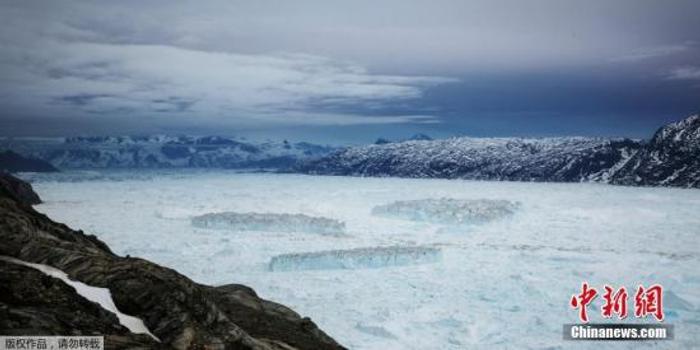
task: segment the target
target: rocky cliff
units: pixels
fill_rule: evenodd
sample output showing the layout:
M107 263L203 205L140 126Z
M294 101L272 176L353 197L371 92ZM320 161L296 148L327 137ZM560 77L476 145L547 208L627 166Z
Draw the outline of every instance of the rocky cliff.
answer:
M235 284L216 287L199 284L172 270L143 259L117 256L105 244L95 237L53 221L30 206L31 202L17 196L15 188L0 180L0 257L0 326L0 334L51 335L105 335L106 348L238 349L343 349L340 345L322 331L309 318L304 318L285 306L262 299L250 288ZM160 341L143 334L133 334L118 323L115 316L78 295L74 289L61 281L28 267L7 261L18 258L22 262L48 265L66 273L69 278L95 287L108 288L119 311L140 318L148 329Z
M41 199L33 190L29 184L7 173L0 172L0 191L3 195L29 206L41 203Z

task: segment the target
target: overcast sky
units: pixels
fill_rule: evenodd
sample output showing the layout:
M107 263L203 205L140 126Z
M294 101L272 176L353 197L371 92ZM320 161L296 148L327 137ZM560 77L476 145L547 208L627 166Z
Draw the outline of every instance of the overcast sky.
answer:
M549 0L311 1L52 1L0 1L0 135L11 136L101 135L110 134L210 134L299 139L326 142L365 142L380 136L398 138L421 132L440 137L455 135L488 136L526 136L581 135L646 137L661 125L700 110L700 0L643 0L589 1Z

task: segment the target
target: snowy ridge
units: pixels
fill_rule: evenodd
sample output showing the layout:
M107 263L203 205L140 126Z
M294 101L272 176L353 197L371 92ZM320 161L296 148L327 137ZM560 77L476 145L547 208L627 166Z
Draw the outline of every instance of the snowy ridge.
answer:
M633 156L615 172L611 182L626 185L655 185L700 188L700 115L694 115L685 119L660 128L642 150Z
M397 143L384 143L345 149L318 159L307 160L297 167L298 171L308 174L424 178L433 178L551 182L598 182L631 185L689 187L700 187L700 115L694 115L682 120L660 128L649 142L644 143L628 139L615 139L568 137L529 139L521 138L475 138L463 137L431 141L409 141Z
M12 149L23 155L38 158L62 169L135 168L201 168L264 169L311 174L390 177L525 181L540 182L597 182L630 185L689 187L700 188L700 115L695 115L660 128L649 142L621 139L574 137L536 138L482 138L460 137L438 140L433 140L422 134L401 142L393 142L383 139L375 144L342 149L303 142L273 141L254 143L245 140L215 136L149 136L77 137L62 139L27 138L23 139L0 139L0 148Z
M418 178L451 178L493 180L537 181L581 182L608 178L610 169L636 152L640 146L638 142L627 139L609 139L574 137L530 139L518 138L479 138L461 137L443 140L427 141L413 141L349 148L319 159L307 161L298 168L301 172L316 174L366 176L392 176Z
M301 159L320 156L330 153L335 148L303 142L291 143L287 141L269 141L257 143L231 138L215 136L196 137L192 136L174 136L156 135L145 136L72 137L63 139L7 139L0 141L0 148L13 149L20 153L46 161L59 168L67 169L116 168L269 168L279 169L288 167Z

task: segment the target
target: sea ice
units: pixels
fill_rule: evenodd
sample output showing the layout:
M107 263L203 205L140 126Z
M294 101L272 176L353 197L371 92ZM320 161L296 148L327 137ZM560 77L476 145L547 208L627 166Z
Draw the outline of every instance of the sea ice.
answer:
M445 224L471 224L487 222L505 217L513 214L520 204L505 200L479 199L465 199L440 198L436 199L404 200L383 205L375 206L372 210L373 215L416 221Z
M674 340L667 342L606 342L605 348L628 350L662 345L674 348L697 348L700 343L700 220L700 190L631 187L578 183L542 183L295 175L291 174L249 174L208 170L184 171L164 170L137 173L99 172L100 178L75 182L55 180L55 174L36 175L33 186L45 202L35 208L55 220L96 235L118 254L140 256L174 269L203 284L241 283L253 287L261 297L291 306L295 311L312 319L318 326L348 348L365 350L410 349L585 349L600 347L600 343L564 341L561 334L562 324L578 322L577 311L568 305L572 295L578 293L584 280L600 292L604 283L633 290L637 285L663 284L666 318L675 328ZM448 223L456 219L447 216L443 222L391 220L370 213L374 206L423 198L439 198L505 200L523 205L521 210L508 206L516 214L475 227L469 235L439 234L442 229L461 230L462 226ZM279 255L348 250L358 247L398 247L439 247L441 259L435 263L387 268L300 270L288 273L270 272L270 259ZM191 215L219 212L254 213L297 213L343 221L349 234L344 236L279 232L271 234L193 234ZM604 322L598 305L588 309L593 322ZM630 317L622 322L651 322ZM74 172L66 171L60 176L70 179Z
M247 213L222 212L220 213L210 213L198 216L192 218L191 222L193 226L204 228L229 230L236 231L262 231L285 232L305 232L336 235L343 234L345 230L345 223L329 218L306 216L308 215L301 214Z
M336 250L300 253L284 254L273 257L269 264L269 270L274 271L309 270L351 269L366 268L376 268L433 263L441 259L441 250L433 247L409 247L393 246L391 247L378 247L358 248L346 250Z

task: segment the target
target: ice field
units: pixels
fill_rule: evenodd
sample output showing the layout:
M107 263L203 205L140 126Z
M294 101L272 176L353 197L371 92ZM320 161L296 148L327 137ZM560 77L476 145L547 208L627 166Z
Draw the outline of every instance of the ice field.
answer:
M572 295L578 293L584 280L601 292L604 284L633 290L639 285L663 284L666 322L675 326L675 341L605 343L605 347L622 348L700 348L700 190L620 187L596 184L564 184L380 178L363 178L241 173L229 171L79 172L50 175L26 175L45 202L36 208L53 219L98 236L117 253L143 257L175 269L197 281L210 284L241 283L253 287L261 297L280 302L309 317L342 344L354 349L575 348L599 348L603 343L562 341L562 325L578 322L577 312L568 305ZM607 322L600 316L601 296L588 308L591 322ZM622 323L657 321L635 319L630 295L631 316Z

